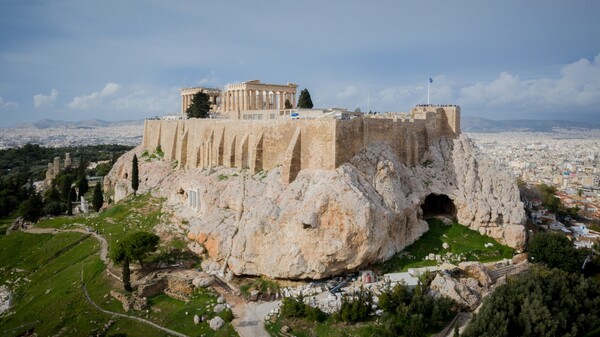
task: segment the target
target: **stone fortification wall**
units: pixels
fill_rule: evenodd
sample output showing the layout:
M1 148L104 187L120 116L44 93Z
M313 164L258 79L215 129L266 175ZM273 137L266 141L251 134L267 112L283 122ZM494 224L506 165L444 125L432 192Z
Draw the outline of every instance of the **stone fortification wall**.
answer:
M248 121L230 120L206 120L198 119L167 121L163 120L146 120L145 125L143 147L152 152L160 145L166 160L176 160L179 168L185 169L223 166L249 170L253 173L282 166L282 178L284 183L289 183L294 180L299 172L304 169L334 170L342 164L347 162L359 152L373 142L388 142L399 160L410 167L423 161L430 145L441 138L454 138L460 133L459 122L460 109L456 107L420 106L413 109L410 118L358 118L347 120L328 118L317 119Z
M166 160L177 160L179 168L206 168L220 166L248 169L253 173L263 170L270 170L278 166L283 166L284 180L292 181L301 169L320 169L331 170L335 169L335 141L336 119L306 120L233 121L229 120L208 120L194 119L174 121L146 120L145 125L143 147L152 152L160 145Z

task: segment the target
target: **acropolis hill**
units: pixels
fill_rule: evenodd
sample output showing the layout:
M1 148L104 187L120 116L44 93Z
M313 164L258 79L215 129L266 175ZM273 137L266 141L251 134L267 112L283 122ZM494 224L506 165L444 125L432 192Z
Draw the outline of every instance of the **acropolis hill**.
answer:
M120 158L105 181L105 188L114 192L114 200L118 201L130 193L131 158L135 152L140 159L140 192L148 191L167 198L166 206L182 222L188 238L204 246L215 266L238 275L264 275L280 278L321 278L387 259L414 241L428 229L425 218L439 214L455 218L462 224L516 248L524 245L524 211L513 179L479 154L471 141L460 133L460 107L452 105L420 105L405 113L390 113L382 115L365 115L341 109L296 109L296 84L279 85L263 84L258 80L228 86L226 90L195 88L182 89L182 112L190 105L190 96L201 90L209 94L213 107L212 119L185 119L181 117L145 121L143 144Z

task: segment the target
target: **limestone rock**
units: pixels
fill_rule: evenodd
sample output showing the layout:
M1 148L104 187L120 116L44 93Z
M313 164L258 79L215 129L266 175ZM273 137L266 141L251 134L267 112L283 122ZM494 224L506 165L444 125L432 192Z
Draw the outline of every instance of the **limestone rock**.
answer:
M196 324L196 325L200 323L200 321L201 321L199 316L196 313L193 318L194 324Z
M214 282L214 278L213 276L203 272L198 276L196 277L192 280L192 284L197 288L205 288L209 286Z
M479 262L461 262L458 267L463 270L466 274L478 281L479 285L485 288L489 288L492 283L492 279L489 275L485 266Z
M433 296L447 296L454 300L463 308L472 311L480 304L480 298L478 293L465 284L457 280L446 274L437 274L430 286ZM468 281L464 282L473 287L477 287L477 281L473 278L471 282ZM475 284L471 283L475 281Z
M187 246L190 250L192 252L196 254L197 255L202 255L207 251L201 245L196 242L192 242L187 245Z
M219 313L227 309L227 306L224 304L217 304L213 309L213 310L215 313Z
M372 143L333 171L305 169L287 186L281 185L282 169L278 168L252 176L247 170L222 167L208 170L195 169L179 170L171 162L159 160L140 160L140 194L150 190L154 195L166 198L165 209L177 218L186 220L189 238L205 248L210 260L203 261L202 268L207 273L225 273L228 269L236 275L265 275L272 278L323 278L368 264L386 260L412 243L429 229L420 206L429 194L446 195L454 205L459 223L520 250L525 242L524 220L525 215L516 184L507 172L500 170L494 162L482 156L466 136L462 135L455 139L441 139L430 146L423 165L408 166L399 161L388 143L380 142ZM116 201L130 193L130 180L125 177L130 169L133 152L140 156L143 149L139 147L122 156L105 179L105 190L114 190ZM197 209L187 205L189 190L197 191Z
M217 316L216 316L209 321L209 325L211 329L215 330L215 331L220 329L225 323L223 319L221 317Z

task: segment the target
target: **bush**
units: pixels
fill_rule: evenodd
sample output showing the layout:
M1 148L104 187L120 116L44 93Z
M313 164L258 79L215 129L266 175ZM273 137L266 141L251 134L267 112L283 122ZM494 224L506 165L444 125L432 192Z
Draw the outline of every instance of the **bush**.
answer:
M587 249L576 249L568 238L563 235L554 233L537 233L528 245L529 258L530 262L539 263L543 264L550 268L557 268L569 272L580 272L584 261L589 252Z
M461 336L465 337L478 336L500 337L517 336L583 336L595 330L600 328L600 283L592 278L586 278L581 275L569 273L556 269L550 270L538 267L500 287L486 299L478 314L473 319Z
M338 314L338 318L346 322L356 323L357 322L366 320L372 313L373 296L371 290L366 290L361 287L360 290L351 294L346 294L342 295L341 306Z
M302 296L296 299L292 298L285 298L282 300L281 311L281 316L288 318L305 318L311 321L316 322L322 322L326 320L327 316L323 311L318 308L314 308L309 305L304 303Z

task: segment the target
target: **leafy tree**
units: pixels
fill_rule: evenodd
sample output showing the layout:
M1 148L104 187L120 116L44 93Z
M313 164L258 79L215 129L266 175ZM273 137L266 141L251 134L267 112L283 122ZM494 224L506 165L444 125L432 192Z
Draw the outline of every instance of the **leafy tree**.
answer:
M568 238L561 234L553 233L537 233L528 245L529 260L532 262L541 263L550 268L557 268L569 272L576 272L581 271L582 264L588 254L588 250L584 249L576 249Z
M81 176L78 182L78 188L79 194L78 192L79 197L81 197L85 195L88 192L89 188L89 184L85 174Z
M102 190L101 185L97 183L94 189L92 200L92 206L95 211L98 212L101 208L104 202Z
M141 267L143 268L143 260L149 253L154 252L157 248L160 238L156 235L152 233L142 231L138 231L128 235L123 241L124 243L126 253L130 258L132 260L137 260Z
M209 116L208 113L210 111L211 105L208 94L200 91L193 96L191 105L187 108L186 113L189 118L206 118Z
M287 297L282 300L281 313L283 317L294 318L305 318L310 321L317 322L322 322L326 320L327 316L324 312L317 307L314 308L303 302L303 297L295 298L291 298Z
M293 108L291 102L290 103L289 99L286 99L284 103L285 110L286 109L291 109Z
M309 92L306 88L301 91L301 92L299 97L297 106L300 108L312 109L313 107L313 103Z
M124 287L126 291L131 291L129 263L133 260L137 260L143 268L143 259L150 253L155 251L159 242L160 238L153 233L139 231L130 234L120 241L112 246L110 256L114 263L118 264L122 264L122 270Z
M30 195L28 199L21 204L19 208L19 212L23 219L27 221L36 222L43 214L43 210L44 204L41 196L34 190Z
M132 162L132 163L131 186L134 191L134 195L136 194L139 186L139 176L138 159L136 154L134 154Z
M586 278L577 274L572 274L556 269L551 270L537 267L499 287L485 300L479 312L467 327L461 336L466 337L484 336L493 337L526 336L554 337L563 336L596 336L600 325L600 283L592 278Z

